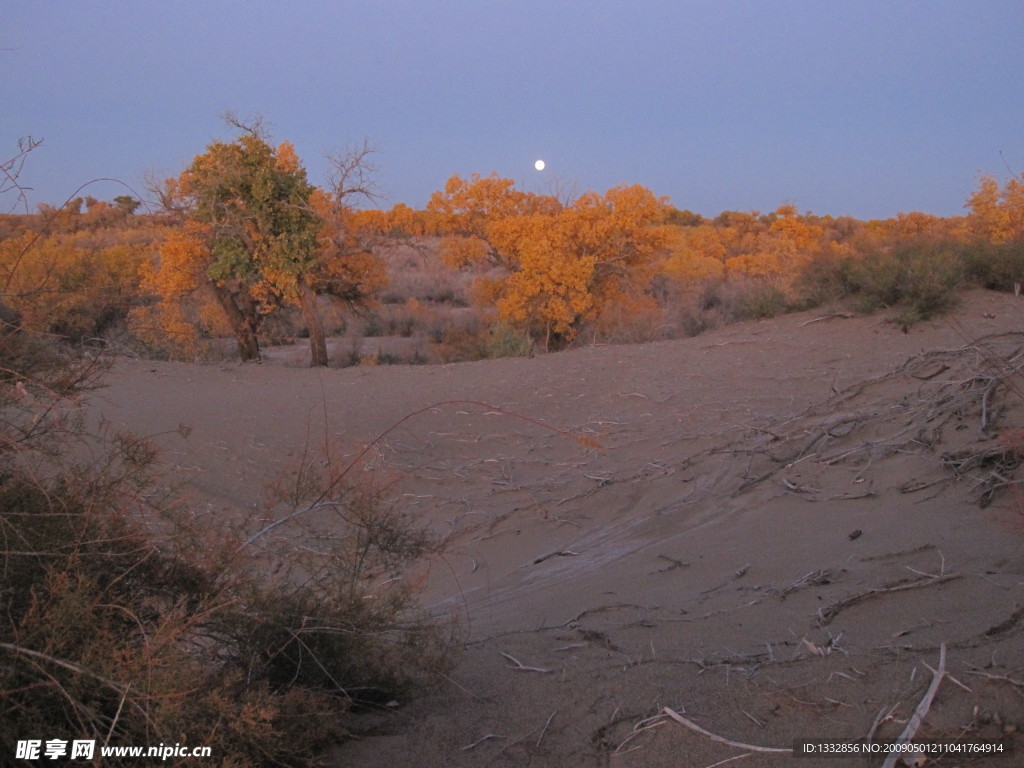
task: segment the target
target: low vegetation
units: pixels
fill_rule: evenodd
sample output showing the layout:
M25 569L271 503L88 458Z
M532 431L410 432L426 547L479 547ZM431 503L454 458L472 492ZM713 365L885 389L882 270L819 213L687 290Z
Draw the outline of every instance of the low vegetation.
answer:
M49 339L24 331L15 312L5 307L0 332L0 637L0 750L5 765L21 740L93 740L97 761L103 746L175 744L213 747L210 765L311 765L347 735L345 716L355 707L382 707L445 670L448 636L416 610L413 593L401 575L405 564L429 552L431 542L413 523L373 494L346 484L353 465L342 467L311 453L268 488L258 518L275 521L259 530L226 529L200 517L165 490L154 473L155 450L145 439L89 426L82 409L84 396L101 382L104 366L94 357L68 353ZM103 765L134 764L138 759L107 757Z
M400 204L384 211L362 207L374 199L366 148L334 158L335 176L327 189L311 186L291 144L271 145L261 126L232 122L241 135L232 142L213 142L184 172L155 189L162 201L156 212L139 213L140 202L126 195L109 202L78 198L63 208L0 216L0 279L4 301L21 315L24 328L78 343L115 345L152 356L198 361L224 355L224 339L232 339L241 360L256 360L266 346L304 339L313 365L371 362L445 362L561 349L578 343L643 341L695 334L719 325L827 304L858 312L886 311L903 328L947 310L962 285L1013 291L1024 268L1024 180L982 178L962 217L942 218L914 212L872 222L804 213L787 204L770 213L726 211L712 219L679 209L640 185L623 186L569 200L518 190L510 179L491 176L452 177L422 211ZM359 340L386 337L413 340L391 349Z
M713 219L677 209L642 186L623 186L570 201L524 192L497 176L452 177L425 209L359 210L355 202L373 199L362 181L367 149L338 158L333 188L312 187L291 145L271 146L259 126L238 125L239 139L213 143L178 177L161 186L161 210L145 214L131 196L106 202L84 197L62 207L0 217L0 754L13 755L18 738L93 739L98 744L215 743L224 765L307 765L347 734L344 715L356 707L383 706L446 668L446 634L417 610L403 567L428 553L432 544L413 522L372 493L348 482L354 471L309 454L265 494L264 529L222 529L194 515L157 482L150 442L86 423L83 397L102 382L104 348L196 361L213 356L224 338L233 340L241 360L257 360L267 345L307 338L314 366L469 360L558 350L579 343L640 341L696 334L719 325L826 304L864 313L886 309L903 328L947 310L965 284L1019 292L1024 266L1024 179L982 180L963 217L944 219L915 212L879 222L819 216L784 205L770 214L726 212ZM408 340L405 355L368 343L384 337ZM329 336L345 340L329 361Z

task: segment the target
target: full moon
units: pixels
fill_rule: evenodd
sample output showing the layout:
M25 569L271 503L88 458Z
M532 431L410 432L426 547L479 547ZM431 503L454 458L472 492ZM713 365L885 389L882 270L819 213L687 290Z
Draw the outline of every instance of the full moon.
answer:
M538 171L543 171L545 167L545 163L542 159L538 159L534 164L535 169Z

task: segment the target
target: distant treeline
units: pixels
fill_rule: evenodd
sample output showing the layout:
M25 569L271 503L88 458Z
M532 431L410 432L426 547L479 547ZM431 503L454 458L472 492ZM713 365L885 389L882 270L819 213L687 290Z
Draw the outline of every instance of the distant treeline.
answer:
M632 341L690 335L731 320L760 317L842 301L861 312L894 306L896 321L907 325L947 308L961 284L1011 291L1024 277L1024 179L1015 176L1004 185L984 176L959 217L943 218L915 212L873 221L816 215L786 204L769 213L727 211L711 219L678 208L639 184L569 199L518 190L510 179L491 176L452 177L422 211L399 204L388 210L369 209L367 149L335 159L335 182L329 190L312 186L290 143L272 147L258 130L246 130L233 142L214 142L179 176L162 184L158 212L139 212L140 202L127 195L106 203L86 196L60 208L41 206L38 213L0 215L0 300L19 315L23 328L77 342L122 342L145 354L193 360L208 355L213 339L233 337L242 360L259 359L261 345L295 337L309 338L313 365L328 365L326 338L339 333L397 334L424 338L446 361L563 348L579 341Z

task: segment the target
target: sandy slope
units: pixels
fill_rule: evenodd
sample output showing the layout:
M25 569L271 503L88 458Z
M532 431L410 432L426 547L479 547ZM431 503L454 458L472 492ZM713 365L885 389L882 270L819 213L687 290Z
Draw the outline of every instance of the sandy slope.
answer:
M695 338L647 345L586 348L556 355L446 366L312 370L279 366L193 366L127 360L118 364L95 406L113 423L159 437L172 474L216 514L247 515L267 479L308 446L330 441L339 460L411 413L443 401L382 437L374 455L398 502L448 540L444 557L423 565L424 600L433 610L458 617L465 646L448 683L394 712L358 718L364 737L339 749L337 765L423 766L708 766L750 751L714 742L658 715L667 706L726 738L754 745L790 747L794 738L862 738L880 716L879 737L895 737L925 693L945 643L948 673L919 733L929 737L990 736L1024 723L1024 686L997 677L1024 680L1024 519L1010 493L980 508L978 482L992 473L965 458L999 444L979 433L982 420L998 414L1001 428L1024 425L1024 382L983 397L988 376L1006 374L1004 359L1020 348L1024 304L1010 295L969 293L954 317L902 331L877 317L820 319L820 312L740 325ZM728 765L831 765L835 762L755 752ZM963 331L974 338L1003 333L964 353ZM882 765L875 759L840 761L842 765ZM187 440L175 432L180 423L192 427ZM1014 764L975 759L971 766Z

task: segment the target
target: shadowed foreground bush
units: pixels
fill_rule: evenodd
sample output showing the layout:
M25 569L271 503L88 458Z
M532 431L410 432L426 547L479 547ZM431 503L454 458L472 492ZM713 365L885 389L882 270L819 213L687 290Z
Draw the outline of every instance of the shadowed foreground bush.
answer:
M65 358L9 325L0 332L0 681L0 765L13 764L18 740L96 740L96 763L135 765L139 759L99 759L100 746L208 745L214 754L203 765L311 765L325 749L347 737L343 717L355 704L386 703L444 668L446 645L436 628L416 613L410 592L399 577L401 566L425 552L429 542L408 521L370 496L342 486L343 477L324 478L305 463L278 484L285 491L265 513L276 517L287 537L185 528L188 512L156 497L152 476L153 450L143 441L110 432L87 433L80 415L81 398L102 372L96 364ZM302 523L320 513L315 547ZM271 557L279 563L274 576L267 575Z

